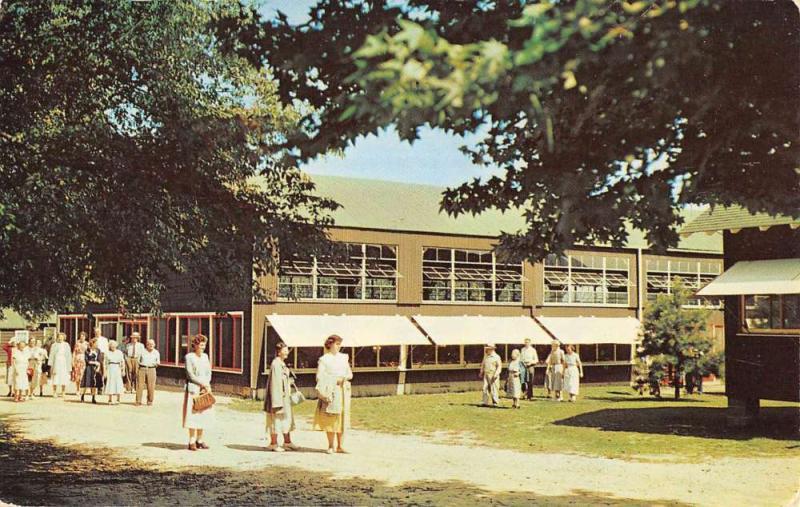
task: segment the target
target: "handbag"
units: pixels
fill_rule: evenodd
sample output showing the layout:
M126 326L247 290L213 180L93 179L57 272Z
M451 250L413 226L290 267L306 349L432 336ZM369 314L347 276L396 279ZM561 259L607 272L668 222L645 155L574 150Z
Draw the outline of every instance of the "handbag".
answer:
M50 372L50 365L46 362L41 365L41 370L43 374L49 374Z
M27 375L29 381L33 379L34 371L34 369L29 367L26 371Z
M212 393L207 391L203 391L198 395L192 397L192 412L197 413L202 412L212 407L216 402L216 400Z
M290 401L293 406L299 405L301 403L306 400L306 399L302 392L296 386L295 382L291 382L290 387L291 388Z

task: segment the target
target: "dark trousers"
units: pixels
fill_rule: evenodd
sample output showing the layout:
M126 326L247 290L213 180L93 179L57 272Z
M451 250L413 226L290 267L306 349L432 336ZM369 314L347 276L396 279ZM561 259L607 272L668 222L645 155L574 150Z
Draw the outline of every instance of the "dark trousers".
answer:
M526 366L527 373L526 386L526 393L525 395L527 399L532 399L533 397L534 373L535 369L535 365Z

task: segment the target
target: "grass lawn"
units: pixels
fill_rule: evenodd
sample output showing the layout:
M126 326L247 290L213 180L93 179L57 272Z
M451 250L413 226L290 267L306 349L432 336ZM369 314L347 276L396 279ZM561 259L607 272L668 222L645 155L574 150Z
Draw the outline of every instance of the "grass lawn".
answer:
M577 453L617 458L656 460L676 457L692 460L721 457L800 457L800 408L797 404L762 401L761 420L756 427L745 429L728 428L725 421L726 398L722 393L691 396L678 401L641 397L626 385L582 387L580 399L575 403L559 403L540 398L530 402L523 401L521 410L510 410L510 400L503 400L504 408L479 407L480 393L463 393L357 398L353 401L352 415L353 427L391 433L433 435L478 445L487 445L529 452L556 452ZM236 410L261 411L261 402L237 400L229 406ZM298 407L297 416L311 416L317 403L309 401Z

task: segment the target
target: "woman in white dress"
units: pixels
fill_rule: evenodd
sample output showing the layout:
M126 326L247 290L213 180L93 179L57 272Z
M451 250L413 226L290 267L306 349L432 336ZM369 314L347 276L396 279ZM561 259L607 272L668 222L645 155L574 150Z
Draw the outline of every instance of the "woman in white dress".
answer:
M289 356L290 348L280 340L276 345L275 350L276 355L271 364L264 404L264 410L266 414L266 426L270 436L271 443L267 449L271 451L280 452L287 450L293 450L297 448L291 441L290 432L295 429L295 423L291 401L292 374L284 360ZM278 446L278 433L283 435L283 446Z
M579 379L583 377L582 365L578 353L575 352L572 345L566 345L566 352L564 356L565 367L564 374L564 389L569 395L569 401L574 402L579 391Z
M203 439L204 431L209 425L213 416L213 406L199 412L193 412L192 407L193 397L204 392L211 392L211 383L212 370L209 358L205 351L208 339L202 333L192 337L192 352L185 355L185 368L187 380L183 409L183 426L188 429L189 435L188 449L194 451L201 449L210 449Z
M332 335L326 339L324 346L326 352L319 360L316 378L317 386L318 402L313 421L313 429L326 432L328 441L327 453L347 453L343 447L343 431L350 426L350 408L351 390L350 381L353 377L348 355L339 352L342 344L342 338L337 335ZM339 443L334 451L334 434Z
M42 347L40 340L34 340L30 352L29 368L33 369L33 375L30 380L28 395L28 399L32 397L37 389L39 390L39 396L43 396L43 386L46 382L47 375L43 371L42 366L47 363L48 355L47 350Z
M69 343L65 341L66 337L65 333L57 333L56 340L51 347L48 362L50 369L50 381L53 391L53 397L58 397L58 387L61 386L61 397L64 397L67 384L70 380L72 365L72 354Z
M16 348L12 353L12 380L14 400L18 402L24 401L29 388L28 370L30 357L30 351L27 346L27 342L19 341Z
M519 402L522 394L521 373L521 369L525 367L520 360L520 351L517 349L513 349L511 356L511 360L508 365L507 369L508 373L507 386L507 395L513 399L512 408L520 408Z
M124 384L123 380L125 372L125 359L122 351L118 350L116 340L109 340L109 352L103 355L104 359L105 385L105 392L108 396L108 404L119 404L121 395L124 390ZM114 396L116 396L116 402L112 401Z
M552 392L557 401L562 401L562 397L561 393L563 386L564 358L564 352L560 347L560 343L557 339L551 342L551 351L546 361L547 368L545 377L546 379L546 387L548 394Z

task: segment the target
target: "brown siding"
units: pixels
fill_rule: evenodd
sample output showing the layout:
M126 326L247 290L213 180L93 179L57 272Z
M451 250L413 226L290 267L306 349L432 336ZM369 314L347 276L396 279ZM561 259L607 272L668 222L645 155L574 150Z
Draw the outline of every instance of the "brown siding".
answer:
M742 310L739 296L727 296L725 300L726 391L730 399L764 399L800 402L800 335L753 335L740 334L740 317ZM742 260L765 260L783 258L800 258L800 229L792 229L788 225L772 227L763 232L755 228L744 229L735 234L725 230L723 238L726 270Z

